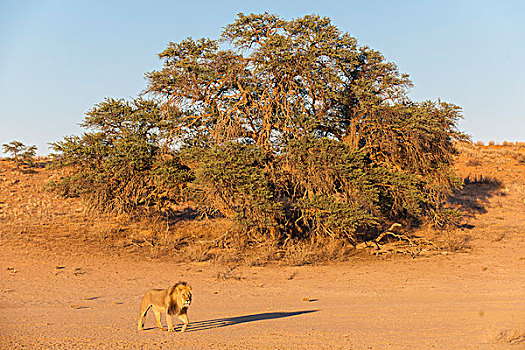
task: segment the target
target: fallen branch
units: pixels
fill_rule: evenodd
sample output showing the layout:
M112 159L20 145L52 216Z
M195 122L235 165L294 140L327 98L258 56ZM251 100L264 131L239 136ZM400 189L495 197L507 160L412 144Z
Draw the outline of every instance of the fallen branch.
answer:
M407 254L413 257L418 255L427 250L426 247L435 245L432 242L424 238L414 237L409 237L406 235L393 232L397 227L401 227L400 223L393 223L390 228L378 236L376 239L363 242L355 246L357 250L361 250L369 248L374 248L371 254L377 255L394 253L395 254ZM398 241L394 243L390 243L380 244L380 241L387 236L391 236L397 239Z
M398 223L394 223L386 231L379 235L376 239L363 242L356 245L356 249L365 249L367 248L374 247L379 250L381 247L379 243L386 235L390 235L395 237L399 239L400 240L404 239L410 242L411 242L409 238L404 235L399 235L391 231L398 227L401 227L402 225Z
M383 238L387 235L391 235L397 238L402 239L402 237L401 236L394 233L393 230L398 227L401 227L402 225L398 223L395 223L391 225L390 228L377 237L374 241L377 245L381 240Z

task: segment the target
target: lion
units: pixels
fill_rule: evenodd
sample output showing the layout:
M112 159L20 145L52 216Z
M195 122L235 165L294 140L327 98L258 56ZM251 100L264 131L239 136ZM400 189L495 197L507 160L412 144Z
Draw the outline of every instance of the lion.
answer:
M187 310L191 303L192 299L191 287L185 282L180 282L166 289L151 289L146 292L142 300L140 308L140 316L138 322L138 330L143 330L146 315L149 309L152 308L155 316L157 327L164 331L175 331L171 316L176 315L184 324L182 327L181 332L185 331L189 323L187 315ZM165 312L168 329L161 326L161 312Z

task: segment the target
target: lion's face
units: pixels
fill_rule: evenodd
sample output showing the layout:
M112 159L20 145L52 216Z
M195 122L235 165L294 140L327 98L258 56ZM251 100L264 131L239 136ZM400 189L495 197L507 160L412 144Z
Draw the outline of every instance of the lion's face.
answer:
M177 297L178 301L178 305L179 304L181 308L186 308L190 306L192 298L191 287L189 286L183 286L183 287L179 289L179 292Z

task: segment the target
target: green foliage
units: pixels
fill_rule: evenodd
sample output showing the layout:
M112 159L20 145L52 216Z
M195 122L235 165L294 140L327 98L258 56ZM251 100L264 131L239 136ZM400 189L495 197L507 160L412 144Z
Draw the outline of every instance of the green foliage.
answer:
M363 153L337 141L324 138L311 140L294 140L289 143L282 164L283 174L288 176L288 183L294 187L288 190L297 218L295 222L305 227L301 231L308 231L340 237L345 237L354 240L356 232L362 232L377 226L379 192L374 183L374 176L369 159Z
M235 218L246 227L256 230L267 231L278 225L277 220L281 206L275 195L274 185L271 180L269 166L272 162L259 148L252 144L229 143L220 146L200 151L199 157L199 163L196 169L196 180L195 185L203 189L201 200L206 205L212 205L225 214Z
M101 209L128 212L151 209L160 210L168 210L170 205L179 201L184 195L184 184L193 178L191 171L180 163L173 152L161 153L163 133L159 130L165 121L161 115L161 110L156 102L142 99L137 99L130 103L122 100L107 99L88 113L83 126L93 130L82 135L66 137L61 141L51 144L55 152L53 166L70 170L59 180L48 185L64 196L86 196L92 204Z
M130 211L145 207L165 206L186 199L191 199L209 210L217 210L239 222L247 230L282 239L315 235L341 237L354 242L365 236L373 236L392 221L420 222L429 219L441 225L451 214L443 210L443 200L460 184L450 168L455 152L453 141L466 138L455 126L461 115L459 106L439 101L412 102L406 95L411 81L377 51L357 44L356 39L338 30L328 18L312 15L287 21L269 13L245 15L241 13L233 23L226 26L220 40L190 38L169 45L159 56L165 65L160 70L147 73L148 93L156 97L155 101L138 99L130 103L119 100L106 100L89 112L83 126L92 130L80 137L68 137L55 144L57 166L76 169L56 185L64 194L88 196L102 207Z
M18 168L22 164L33 165L34 161L34 156L35 158L37 148L35 145L29 146L24 145L23 143L19 141L14 140L9 143L1 145L4 149L4 153L10 153Z

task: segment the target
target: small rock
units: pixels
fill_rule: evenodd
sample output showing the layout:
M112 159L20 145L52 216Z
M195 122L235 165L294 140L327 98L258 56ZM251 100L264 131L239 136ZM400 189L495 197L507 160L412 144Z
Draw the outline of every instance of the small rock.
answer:
M74 272L72 273L76 276L81 275L85 273L82 269L83 268L78 267L80 268L75 268Z

